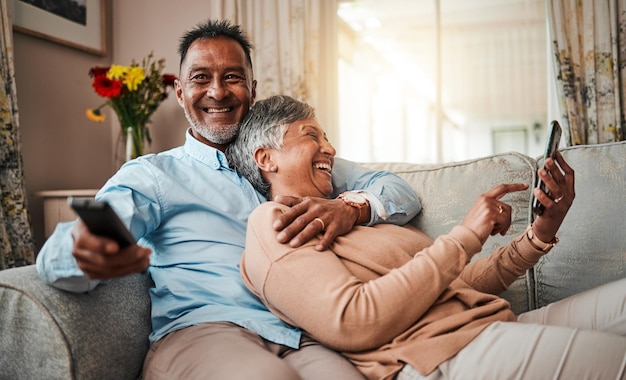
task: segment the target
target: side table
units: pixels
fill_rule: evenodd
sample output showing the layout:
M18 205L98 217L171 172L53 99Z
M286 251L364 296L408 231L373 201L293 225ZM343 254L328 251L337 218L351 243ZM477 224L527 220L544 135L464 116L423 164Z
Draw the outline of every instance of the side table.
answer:
M76 190L49 190L36 192L35 195L43 198L43 210L45 233L45 238L48 238L52 233L59 222L69 221L74 220L77 216L68 204L67 199L69 196L78 197L94 197L99 189L78 189Z

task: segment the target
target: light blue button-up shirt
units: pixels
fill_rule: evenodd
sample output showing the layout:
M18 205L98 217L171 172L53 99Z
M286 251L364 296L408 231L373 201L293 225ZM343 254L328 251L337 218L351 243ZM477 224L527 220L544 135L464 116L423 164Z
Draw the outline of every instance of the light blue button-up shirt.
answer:
M150 341L155 342L170 332L204 322L228 321L253 331L269 341L297 348L300 340L300 330L287 325L269 311L245 286L240 276L239 265L244 246L247 219L252 210L265 200L250 183L230 168L223 153L196 140L187 132L185 145L162 153L142 156L125 164L98 192L96 199L108 201L140 243L153 249L149 271L155 285L150 291L152 306L152 331ZM379 222L382 214L386 222L402 224L407 222L420 211L419 201L410 186L392 173L369 171L351 162L336 158L333 173L336 194L346 190L366 190L367 197L380 207L379 212L373 212L370 224ZM52 285L69 291L84 292L96 286L98 282L87 278L77 266L71 252L73 243L70 231L75 221L59 224L38 255L37 268L42 280Z

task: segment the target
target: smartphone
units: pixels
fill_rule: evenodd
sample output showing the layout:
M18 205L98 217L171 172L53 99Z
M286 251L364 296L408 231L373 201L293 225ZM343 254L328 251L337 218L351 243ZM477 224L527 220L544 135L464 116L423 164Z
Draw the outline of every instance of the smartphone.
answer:
M556 152L558 148L562 132L560 124L555 120L550 123L548 133L548 137L545 148L544 155L544 170L545 168L545 160L549 157L554 159ZM536 215L540 215L543 211L544 207L537 198L533 196L533 203L532 205L533 211ZM537 176L536 187L541 189L544 193L549 194L549 191L546 186L544 182Z
M85 224L92 234L106 237L115 240L119 245L121 249L136 243L136 241L134 237L119 218L113 209L107 202L101 201L97 201L92 198L74 197L68 197L68 202L71 207Z

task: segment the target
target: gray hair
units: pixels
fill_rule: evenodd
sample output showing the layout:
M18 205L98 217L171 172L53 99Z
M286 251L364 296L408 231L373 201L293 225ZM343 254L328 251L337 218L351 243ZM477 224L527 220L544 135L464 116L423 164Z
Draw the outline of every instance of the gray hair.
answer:
M260 169L256 164L253 154L257 148L263 148L282 149L284 136L290 123L298 121L315 118L314 108L289 96L276 95L257 102L253 105L241 124L238 136L226 149L226 153L230 166L248 179L255 189L268 199L270 199L270 185L263 177Z

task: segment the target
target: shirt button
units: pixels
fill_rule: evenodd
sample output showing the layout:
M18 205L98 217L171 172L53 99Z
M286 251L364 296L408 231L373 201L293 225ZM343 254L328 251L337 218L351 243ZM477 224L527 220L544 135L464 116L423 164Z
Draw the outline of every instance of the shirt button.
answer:
M214 169L215 169L219 168L219 164L218 162L214 162L212 165Z

